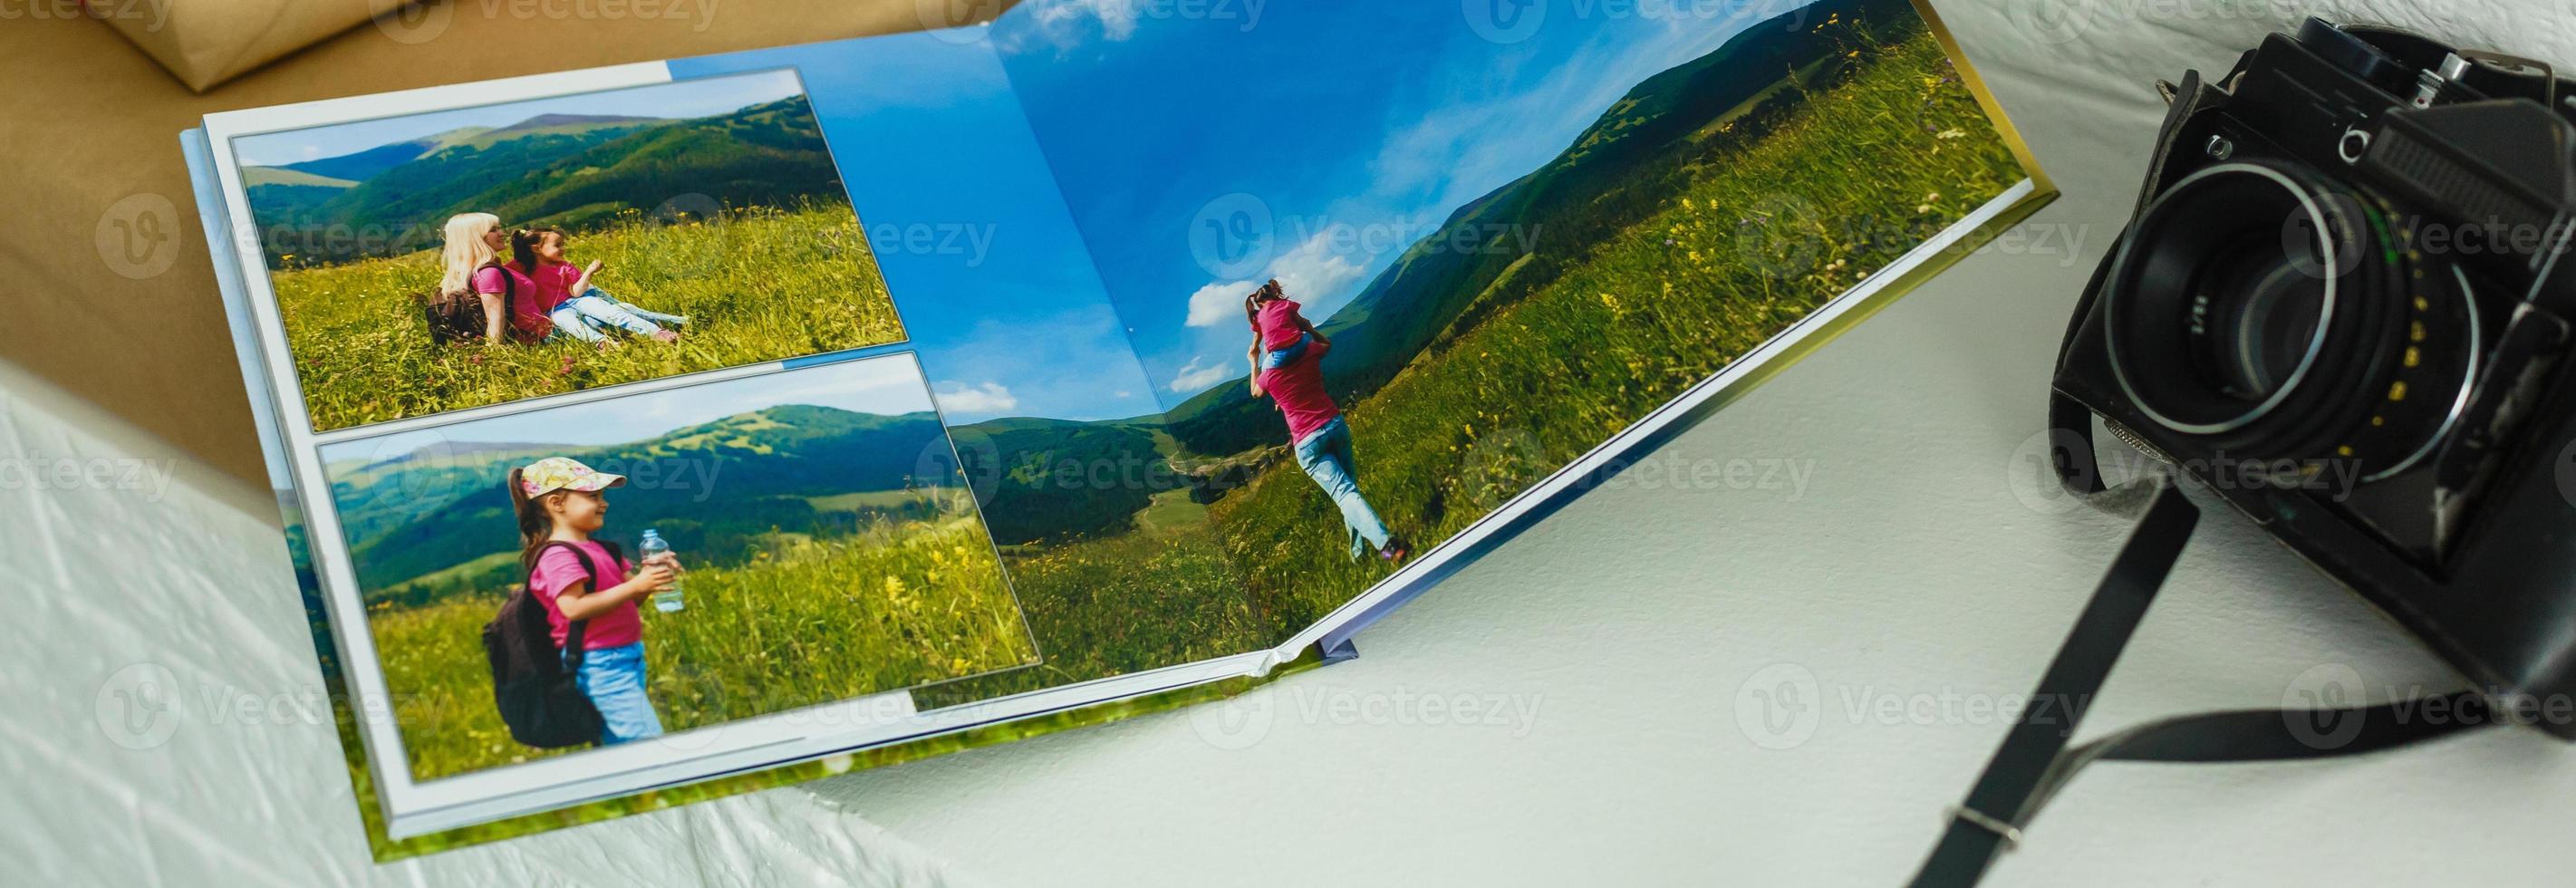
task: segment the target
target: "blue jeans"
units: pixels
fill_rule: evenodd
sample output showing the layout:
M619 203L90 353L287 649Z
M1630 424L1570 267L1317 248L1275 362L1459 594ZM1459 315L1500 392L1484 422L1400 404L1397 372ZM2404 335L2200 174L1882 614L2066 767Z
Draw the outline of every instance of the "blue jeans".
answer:
M1302 333L1296 341L1285 347L1274 350L1267 350L1263 352L1260 365L1262 369L1274 369L1291 363L1298 359L1306 350L1310 339Z
M639 641L622 647L587 650L576 678L578 687L590 698L603 720L602 746L661 736L663 729L646 691L647 679L643 644Z
M655 322L683 325L688 321L686 317L651 311L616 299L601 288L594 287L560 304L549 315L558 335L585 342L597 342L605 339L600 325L640 335L651 335L661 331Z
M1351 547L1351 558L1355 560L1364 553L1382 550L1392 535L1359 491L1356 481L1350 432L1344 419L1337 416L1296 443L1294 450L1297 463L1325 492L1342 514Z

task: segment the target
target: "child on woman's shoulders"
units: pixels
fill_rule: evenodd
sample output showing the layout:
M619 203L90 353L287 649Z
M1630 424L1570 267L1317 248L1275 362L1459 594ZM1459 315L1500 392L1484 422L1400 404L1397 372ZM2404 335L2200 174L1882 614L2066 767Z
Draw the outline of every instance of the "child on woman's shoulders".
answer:
M1286 297L1279 281L1270 279L1246 298L1248 320L1256 332L1252 350L1256 370L1274 369L1293 362L1304 356L1310 345L1329 348L1330 343L1301 312L1299 303Z

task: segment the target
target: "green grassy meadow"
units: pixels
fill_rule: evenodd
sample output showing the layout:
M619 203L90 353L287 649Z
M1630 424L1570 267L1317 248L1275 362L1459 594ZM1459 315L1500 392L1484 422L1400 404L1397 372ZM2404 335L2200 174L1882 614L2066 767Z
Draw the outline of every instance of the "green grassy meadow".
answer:
M1034 664L1038 656L981 523L970 515L927 522L884 522L851 537L817 539L801 534L784 535L744 567L692 569L683 582L686 608L670 615L643 606L650 693L666 729L674 732L855 697ZM375 607L368 617L415 779L426 780L565 752L529 749L510 739L495 710L479 633L501 603L499 596L469 596L414 608Z
M810 203L792 209L740 208L706 220L665 224L629 210L612 228L574 236L567 253L573 263L607 262L597 284L629 303L691 318L676 344L627 337L611 352L577 342L433 347L414 296L435 289L441 276L436 251L317 267L291 267L272 273L289 343L313 427L322 431L692 372L900 341L905 335L857 218L847 203Z
M1786 328L2021 179L2023 174L1929 34L1918 30L1903 40L1854 48L1849 76L1813 91L1764 138L1714 153L1650 218L1594 245L1548 285L1445 335L1389 383L1346 409L1362 491L1390 526L1422 550L1457 533L1516 494ZM1227 555L1258 568L1244 576L1275 638L1304 627L1369 586L1389 570L1377 559L1349 560L1337 511L1293 464L1281 464L1210 507Z
M1021 606L1045 659L1040 666L915 690L917 706L935 708L1261 649L1274 643L1244 591L1242 577L1203 525L1129 534L1058 546L1029 546L1005 559Z

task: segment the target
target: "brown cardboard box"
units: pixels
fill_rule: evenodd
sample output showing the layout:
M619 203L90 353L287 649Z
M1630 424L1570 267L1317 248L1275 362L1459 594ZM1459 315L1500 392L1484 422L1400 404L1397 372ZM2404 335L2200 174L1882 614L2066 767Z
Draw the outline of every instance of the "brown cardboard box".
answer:
M948 25L924 17L970 13L986 19L1008 4L905 0L445 0L364 24L202 94L173 79L109 25L77 15L12 22L0 31L0 82L12 86L0 100L0 204L10 216L0 228L0 359L21 364L237 476L264 481L258 446L176 136L209 112L619 63L638 62ZM387 0L295 0L287 5L372 10ZM93 7L119 3L187 5L205 0L92 0ZM165 28L189 22L174 9ZM308 10L299 21L329 20Z
M85 15L108 23L191 88L202 92L235 76L358 25L411 0L90 0L78 4Z

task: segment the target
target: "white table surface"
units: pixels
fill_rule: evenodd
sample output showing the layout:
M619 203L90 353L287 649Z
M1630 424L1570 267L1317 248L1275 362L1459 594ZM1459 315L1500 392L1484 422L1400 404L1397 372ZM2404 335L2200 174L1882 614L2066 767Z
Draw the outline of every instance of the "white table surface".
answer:
M1757 473L1698 487L1636 477L1591 493L1358 638L1361 657L1218 704L383 867L365 861L331 730L305 707L250 725L203 702L309 694L318 684L269 508L259 494L0 364L0 460L107 459L137 480L68 491L0 483L0 769L0 854L13 884L1023 884L1028 885L1891 884L1909 875L2006 725L1980 703L2027 691L2126 529L2118 519L2031 495L2048 368L2074 295L2125 217L2159 107L2147 83L2193 65L2215 75L2264 31L2293 23L2303 6L2193 0L2117 0L2070 13L2034 0L1936 4L2066 195L2002 246L1985 250L1652 457L1666 467L1740 464ZM2493 730L2360 760L2288 765L2097 767L2059 798L1989 885L2560 883L2576 817L2576 751L2532 732ZM2093 711L2087 734L2163 714L2278 704L2325 668L2352 670L2378 695L2451 688L2449 673L2354 597L2306 569L2232 513L2207 519ZM2557 0L2409 5L2387 1L2304 6L2331 19L2393 21L2520 55L2576 61L2576 10ZM193 693L158 739L105 726L100 701L137 662L162 667ZM1817 717L1803 739L1770 732L1754 691L1812 679ZM1460 724L1456 700L1507 714Z

